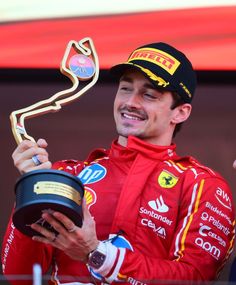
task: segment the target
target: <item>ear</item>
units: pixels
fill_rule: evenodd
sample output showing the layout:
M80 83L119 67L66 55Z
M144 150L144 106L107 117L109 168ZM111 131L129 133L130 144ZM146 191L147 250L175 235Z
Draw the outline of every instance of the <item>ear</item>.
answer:
M172 123L176 124L181 123L187 120L191 113L192 108L191 104L186 103L181 105L180 105L175 108L174 111L173 117L172 119Z

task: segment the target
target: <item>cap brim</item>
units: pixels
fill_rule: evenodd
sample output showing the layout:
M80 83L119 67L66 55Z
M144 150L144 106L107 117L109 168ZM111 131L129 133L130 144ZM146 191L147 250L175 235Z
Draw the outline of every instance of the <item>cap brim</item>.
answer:
M134 69L139 70L141 69L136 66L132 64L128 63L120 63L122 64L118 64L112 67L111 66L110 73L113 75L117 78L119 78L124 74L126 70L130 69Z
M159 86L156 81L152 80L139 66L132 63L125 62L111 67L110 72L115 78L120 79L121 77L127 70L132 69L136 70L140 72L152 83L154 87L158 89L162 89L168 91L172 91L176 90L170 85L166 86L167 87Z

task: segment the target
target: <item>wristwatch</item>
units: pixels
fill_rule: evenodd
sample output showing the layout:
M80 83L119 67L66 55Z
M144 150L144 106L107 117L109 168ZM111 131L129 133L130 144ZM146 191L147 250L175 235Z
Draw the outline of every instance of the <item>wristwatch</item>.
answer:
M98 269L104 264L106 257L106 247L104 243L100 241L96 249L89 253L88 258L88 265L94 269Z

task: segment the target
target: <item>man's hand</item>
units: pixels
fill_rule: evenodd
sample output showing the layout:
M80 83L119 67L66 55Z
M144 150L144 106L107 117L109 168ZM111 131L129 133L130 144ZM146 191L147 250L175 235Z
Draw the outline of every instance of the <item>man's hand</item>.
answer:
M88 258L88 254L92 251L98 246L99 242L96 233L95 222L88 209L85 201L83 201L83 224L81 228L77 227L71 220L60 212L46 213L42 213L42 218L48 222L58 233L58 235L37 224L32 224L31 228L40 233L44 237L38 236L34 236L32 239L36 241L51 245L61 250L70 257L75 260L78 260L86 263Z
M52 165L48 158L48 154L46 150L47 144L47 142L43 139L39 139L36 143L29 140L25 140L20 143L15 150L12 155L13 160L14 164L21 174L34 170L45 169L50 169ZM37 166L31 157L35 157L36 161L40 162Z
M233 166L236 170L236 159L233 164Z

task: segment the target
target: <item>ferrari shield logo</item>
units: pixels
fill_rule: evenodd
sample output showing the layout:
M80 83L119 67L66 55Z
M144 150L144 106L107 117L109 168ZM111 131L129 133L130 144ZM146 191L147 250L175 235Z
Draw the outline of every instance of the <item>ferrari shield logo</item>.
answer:
M171 188L175 186L178 181L178 178L169 172L165 170L163 171L162 171L158 178L158 182L161 187L166 188Z

